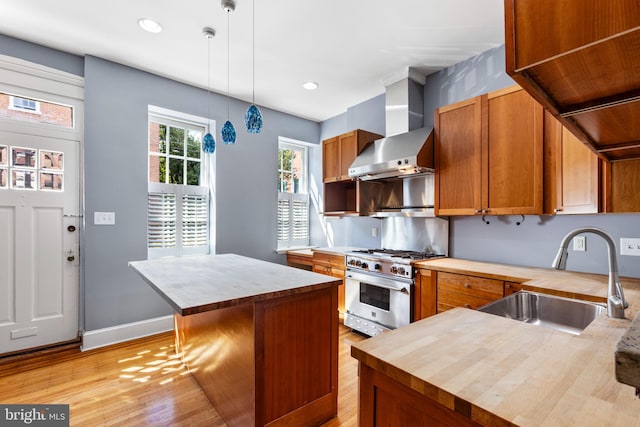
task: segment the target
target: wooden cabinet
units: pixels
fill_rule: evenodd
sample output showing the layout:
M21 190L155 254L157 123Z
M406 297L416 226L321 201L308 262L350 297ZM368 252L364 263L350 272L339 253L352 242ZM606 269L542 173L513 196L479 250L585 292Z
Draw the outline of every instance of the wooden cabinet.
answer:
M578 139L573 134L548 112L545 112L544 138L545 144L544 171L544 214L582 214L597 213L602 211L601 197L602 189L601 182L602 160Z
M550 111L575 135L606 160L640 158L640 123L637 119L640 114L640 10L637 0L566 0L559 4L557 0L505 0L505 44L507 73Z
M504 293L504 285L503 281L480 277L449 273L445 272L437 272L437 311L440 312L448 310L455 307L463 307L475 309L503 297Z
M287 264L288 266L302 269L311 271L313 266L313 254L311 250L295 250L287 252Z
M365 196L375 184L350 179L348 175L348 169L360 152L369 144L383 136L359 129L323 141L322 145L323 151L323 173L324 215L368 215L370 208L365 205L370 198Z
M439 108L435 113L435 144L434 148L435 176L435 210L437 215L474 215L482 209L481 195L482 161L482 103L487 99L481 96Z
M443 426L480 426L469 418L471 410L469 403L459 400L451 403L454 409L448 408L436 401L400 383L391 377L364 364L359 362L359 373L358 426L409 426L420 427ZM461 414L467 412L467 417Z
M344 255L332 254L324 252L314 251L313 254L313 271L319 273L342 279L342 283L338 288L338 308L341 318L345 311L345 287L344 280L346 272L345 257Z
M370 143L383 137L377 134L358 129L323 141L322 146L323 178L323 183L350 180L348 173L348 169L360 152Z
M480 214L498 215L521 214L541 214L543 209L543 107L517 85L435 110L435 122L436 214L446 216Z
M414 296L414 314L413 319L416 321L433 315L437 313L437 290L436 283L437 273L434 271L426 269L417 269L415 277Z
M611 179L609 180L606 192L608 196L606 203L607 207L606 212L619 213L636 213L640 212L640 159L611 162L609 168L607 176Z
M414 295L414 321L422 319L455 307L463 307L475 309L505 296L508 284L511 293L521 289L518 284L486 277L446 272L421 268L416 270L416 279Z

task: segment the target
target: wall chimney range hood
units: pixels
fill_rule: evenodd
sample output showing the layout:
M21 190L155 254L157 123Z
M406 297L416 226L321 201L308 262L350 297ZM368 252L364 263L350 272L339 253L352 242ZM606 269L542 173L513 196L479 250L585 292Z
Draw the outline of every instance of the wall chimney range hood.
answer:
M363 180L381 179L385 178L410 176L422 173L433 173L433 127L426 127L397 135L391 136L377 140L365 148L352 164L349 169L349 176Z
M434 138L433 127L423 127L423 113L424 77L409 69L407 75L394 83L386 85L386 137L376 140L362 151L348 169L349 177L367 182L366 186L361 186L361 197L365 197L371 206L368 216L383 217L403 216L408 217L434 217Z

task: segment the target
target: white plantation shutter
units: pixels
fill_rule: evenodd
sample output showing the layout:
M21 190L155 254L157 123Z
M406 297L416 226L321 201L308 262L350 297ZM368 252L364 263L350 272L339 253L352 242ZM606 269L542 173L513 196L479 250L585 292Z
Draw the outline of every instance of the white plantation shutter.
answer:
M207 187L156 183L149 183L148 204L148 258L156 258L166 256L174 256L209 253L209 208L208 191Z
M278 217L277 236L279 248L302 246L308 245L309 241L309 194L290 193L278 192Z
M191 248L206 247L208 244L208 201L207 194L183 194L182 199L182 246Z
M176 211L175 194L167 193L149 192L148 197L148 248L175 248L176 244Z

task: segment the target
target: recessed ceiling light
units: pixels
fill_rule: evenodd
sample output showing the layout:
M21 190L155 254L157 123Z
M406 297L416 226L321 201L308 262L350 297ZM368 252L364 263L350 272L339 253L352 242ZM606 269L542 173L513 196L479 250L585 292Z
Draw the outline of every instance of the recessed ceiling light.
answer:
M142 18L138 20L138 25L143 29L146 31L153 33L158 33L162 31L162 26L157 22L149 18Z
M318 83L309 81L303 84L303 87L308 90L314 90L318 88Z

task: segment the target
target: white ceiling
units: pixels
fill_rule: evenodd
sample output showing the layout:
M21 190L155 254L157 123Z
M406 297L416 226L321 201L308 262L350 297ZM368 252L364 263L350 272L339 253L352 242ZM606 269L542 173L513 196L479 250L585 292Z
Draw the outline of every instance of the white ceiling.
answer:
M504 43L503 0L255 0L255 99L257 104L303 117L321 121L345 112L349 107L383 93L385 84L406 73L408 66L429 74ZM0 0L0 33L80 55L89 54L144 70L203 88L207 88L207 57L208 41L202 34L202 27L212 26L218 34L210 41L211 57L210 87L213 92L227 93L227 18L230 23L230 95L250 102L252 95L252 0L236 0L236 10L228 15L220 6L220 0L120 0L98 1L76 0ZM154 18L164 27L160 34L143 32L136 23L140 17ZM321 87L310 92L301 87L305 81L317 81Z

